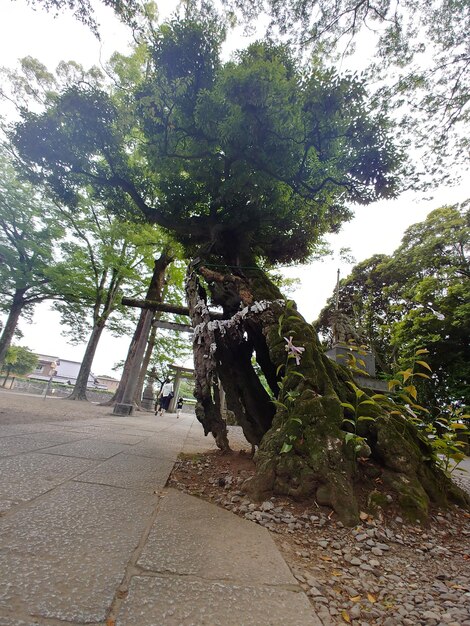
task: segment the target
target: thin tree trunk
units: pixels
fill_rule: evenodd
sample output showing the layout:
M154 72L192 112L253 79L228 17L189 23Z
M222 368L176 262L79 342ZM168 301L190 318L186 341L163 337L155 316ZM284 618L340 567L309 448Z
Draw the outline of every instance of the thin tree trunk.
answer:
M4 388L6 388L6 384L8 380L10 375L11 368L12 367L8 366L5 371L5 374L2 386ZM10 383L10 387L11 389L11 385Z
M100 338L106 324L102 323L99 325L95 325L90 336L85 352L73 391L66 399L71 400L87 401L86 393L88 381L93 361Z
M13 297L12 304L10 308L7 320L0 339L0 365L3 363L7 352L11 344L15 331L17 327L19 318L25 305L24 298L25 290L21 290L17 289Z

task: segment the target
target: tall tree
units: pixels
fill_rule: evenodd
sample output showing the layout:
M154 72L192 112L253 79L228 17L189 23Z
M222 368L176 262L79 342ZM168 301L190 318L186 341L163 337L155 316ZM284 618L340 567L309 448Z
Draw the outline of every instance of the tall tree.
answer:
M420 396L435 413L455 400L470 405L469 385L470 377L469 365L470 301L470 221L469 202L459 205L445 206L431 212L425 220L408 228L398 249L391 256L377 255L358 264L347 278L341 282L339 294L339 310L348 317L355 328L365 333L372 348L379 358L380 370L387 372L390 366L405 366L418 348L426 348L429 352L427 359L433 370L432 380L424 385ZM331 341L332 313L335 307L334 295L320 315L317 325L318 330Z
M392 256L389 266L389 275L397 277L389 288L401 291L402 301L408 304L401 307L401 317L392 327L392 344L397 346L402 361L409 358L418 345L429 349L429 362L433 370L432 384L428 392L428 403L441 408L452 401L460 401L470 406L470 344L468 340L470 332L470 202L461 205L445 206L430 213L425 221L411 226L405 233L401 245Z
M360 49L359 63L367 55L371 62L368 69L370 89L374 90L386 109L394 109L398 120L397 133L401 128L419 150L414 154L424 156L426 178L432 175L434 179L447 181L453 177L456 163L468 167L468 127L470 119L470 45L468 35L470 27L470 11L466 0L437 0L431 3L424 0L379 0L375 2L360 0L301 0L291 3L281 3L276 0L233 0L230 4L238 14L243 14L248 25L256 23L256 17L267 11L271 18L270 30L272 34L278 33L296 43L303 54L307 48L334 64ZM364 53L364 41L368 44Z
M149 225L130 223L113 216L103 207L91 201L83 201L74 213L67 210L62 211L63 218L69 227L69 239L60 245L65 259L57 266L55 280L72 287L73 297L55 302L54 306L61 314L63 324L69 329L66 333L75 341L83 341L88 335L88 341L75 386L69 399L86 400L86 390L94 356L103 331L111 317L128 313L120 304L124 288L136 294L141 294L149 274L152 256L159 237L155 228ZM113 328L115 332L126 332L120 324L114 323Z
M470 91L469 70L470 46L467 34L470 29L470 12L466 0L382 0L298 0L292 3L281 3L277 0L231 0L217 9L224 12L218 18L230 25L241 21L249 32L268 15L268 34L286 39L304 55L306 51L329 62L333 66L367 42L369 47L361 55L370 58L368 69L369 85L386 110L395 109L398 131L416 146L415 158L421 155L423 162L416 169L416 180L426 184L454 180L456 163L466 168L468 163L468 126L470 118ZM103 0L103 4L112 8L119 17L136 31L146 32L154 13L151 3L139 6L132 0L124 3L113 0ZM90 0L29 0L30 4L52 10L69 9L97 35L99 30ZM184 11L189 15L199 10L213 15L215 3L204 0L192 0L184 3Z
M153 311L143 308L139 317L129 348L120 382L115 394L108 404L115 404L115 414L127 414L131 413L135 404L140 405L140 393L136 399L140 374L153 319ZM167 247L154 262L153 271L146 294L146 298L155 301L161 302L167 269L175 259Z
M60 296L60 288L52 281L54 265L57 261L55 253L57 243L64 234L64 229L58 220L53 205L30 184L21 180L3 150L0 154L0 292L2 296L0 306L0 310L6 313L7 317L0 339L0 364L4 360L21 316L32 314L35 304Z
M191 346L186 333L171 331L171 335L161 332L157 333L157 323L164 320L164 314L158 312L153 315L152 326L148 339L135 394L134 401L140 406L145 381L150 365L156 368L157 374L157 380L164 380L166 376L165 365L178 360L185 360L191 356ZM186 266L184 262L177 260L169 266L162 289L161 300L170 304L182 305L185 300L184 279ZM188 319L178 316L172 321L187 323ZM146 298L150 299L148 293Z
M430 497L442 503L452 498L465 503L465 496L429 460L429 447L412 426L371 400L365 407L355 433L344 433L344 407L356 405L356 395L348 371L325 358L313 329L285 299L260 266L260 261L269 264L307 261L322 233L334 231L351 215L349 204L397 195L402 155L394 144L389 119L374 111L362 81L352 75L341 76L316 64L301 69L285 47L259 41L225 65L219 59L220 32L213 23L189 20L165 25L157 32L146 73L132 95L127 91L127 106L92 88L76 85L54 100L43 114L25 113L12 135L24 158L58 197L73 197L78 186L92 185L96 194L127 197L146 219L170 230L192 260L188 271L187 294L193 324L196 377L197 417L223 450L228 448L226 428L219 411L216 380L221 379L229 408L234 412L250 443L259 444L256 476L249 488L260 495L273 490L300 498L314 494L319 503L332 506L346 523L357 523L359 509L354 487L363 469L356 461L358 436L362 437L360 456L369 456L410 516L425 517ZM253 352L268 384L270 393L263 386L252 364ZM207 305L209 297L223 312L215 318Z

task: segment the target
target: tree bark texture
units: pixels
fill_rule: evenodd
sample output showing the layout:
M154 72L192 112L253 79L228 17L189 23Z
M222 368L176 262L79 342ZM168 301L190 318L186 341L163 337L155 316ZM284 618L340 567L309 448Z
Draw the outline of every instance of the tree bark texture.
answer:
M150 361L155 346L157 329L154 324L157 315L153 315L152 319L152 323L145 350L138 378L137 386L134 397L134 401L137 407L141 408L142 395Z
M73 400L86 401L87 399L86 393L88 381L93 361L99 341L105 326L104 322L94 326L87 345L73 391L66 399Z
M194 351L198 407L197 414L206 434L211 431L217 439L224 430L211 389L214 380L221 379L226 395L227 408L233 411L248 441L259 446L256 456L256 475L245 487L254 495L261 498L270 493L286 494L297 499L315 498L317 503L333 508L345 524L354 525L359 519L358 483L369 488L372 502L377 479L396 495L397 502L410 518L418 519L427 517L430 500L442 505L453 501L465 505L469 500L430 459L430 447L411 423L387 411L375 401L363 406L362 415L371 419L356 422L356 435L365 438L360 451L345 436L344 426L345 410L340 402L355 403L356 397L349 371L324 355L313 327L297 312L293 303L287 303L270 279L251 261L242 268L216 272L203 266L189 275L188 286L189 307L194 329ZM206 291L210 292L212 303L223 307L225 320L209 320ZM252 363L254 357L267 382L263 387Z
M216 346L214 334L211 328L211 322L206 300L206 295L195 272L191 270L191 265L187 276L186 289L190 315L194 330L193 349L194 365L196 374L194 395L196 399L195 413L197 418L203 426L205 435L212 433L219 448L224 452L230 451L226 424L221 415L220 398L218 392L218 381L215 362L213 354Z
M135 396L144 353L151 327L151 322L154 314L152 307L143 307L128 350L120 382L115 394L106 404L111 406L125 402L133 403ZM169 251L163 251L160 257L155 260L153 274L149 286L145 302L150 302L154 305L160 304L162 295L167 267L175 259ZM133 299L122 298L123 304L136 302ZM134 303L128 306L136 306Z
M0 340L0 365L3 363L7 352L11 344L15 331L17 327L19 318L25 305L24 296L25 290L16 289L9 312Z

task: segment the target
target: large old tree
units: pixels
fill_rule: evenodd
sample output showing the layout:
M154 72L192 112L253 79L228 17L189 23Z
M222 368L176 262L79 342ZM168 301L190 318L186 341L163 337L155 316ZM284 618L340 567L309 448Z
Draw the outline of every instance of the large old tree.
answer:
M356 522L359 510L354 484L377 471L412 516L425 516L430 500L464 502L465 496L430 462L428 445L419 438L413 427L370 400L352 417L340 402L356 405L356 392L346 371L322 354L314 329L287 302L264 270L276 264L307 261L323 233L334 231L350 216L349 205L366 203L398 193L402 159L391 138L393 130L384 116L375 113L364 86L356 76L341 76L317 63L305 69L297 65L286 48L261 41L223 65L218 55L221 39L213 23L175 22L164 25L149 48L145 70L134 86L113 95L84 85L70 88L49 102L44 114L24 113L12 136L33 176L46 181L53 193L71 203L78 189L90 184L103 198L130 199L129 209L169 230L192 260L188 271L188 303L195 331L197 415L207 433L212 432L220 448L228 449L225 423L220 418L217 381L223 383L228 406L235 414L249 442L258 445L256 477L248 487L258 496L272 491L299 498L314 496L319 504L332 506L346 523ZM344 436L344 410L349 417L372 419L355 420L355 437ZM267 384L264 387L256 371L262 370ZM211 312L208 305L217 305L217 313ZM359 435L367 442L357 446Z

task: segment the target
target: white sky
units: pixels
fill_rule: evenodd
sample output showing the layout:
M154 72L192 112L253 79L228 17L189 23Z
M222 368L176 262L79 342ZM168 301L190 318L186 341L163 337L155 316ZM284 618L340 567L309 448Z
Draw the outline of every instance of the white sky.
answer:
M297 301L299 310L309 321L313 321L334 289L337 269L341 269L341 276L346 276L351 267L339 262L337 252L344 247L350 247L356 263L376 253L390 254L397 247L406 228L412 224L423 220L430 211L444 204L452 204L470 198L470 182L454 188L435 189L432 200L426 200L423 193L408 193L393 201L384 201L355 208L355 218L343 227L341 233L330 237L329 241L336 252L335 257L308 266L289 268L285 274L301 279L301 286L290 296ZM98 14L102 42L98 41L90 32L70 15L62 14L55 19L51 13L31 10L23 0L0 0L0 65L15 67L18 58L30 55L37 58L51 70L61 61L75 60L87 67L105 61L116 49L124 53L130 38L128 29L118 22L111 11L100 6ZM37 352L80 361L86 345L71 346L61 334L59 314L49 310L50 305L45 303L37 307L32 324L19 323L24 336L20 343ZM125 358L130 338L116 339L104 332L91 370L96 374L117 375L111 369L115 363ZM242 39L232 39L230 49L245 45ZM176 2L166 1L167 7L175 6Z

